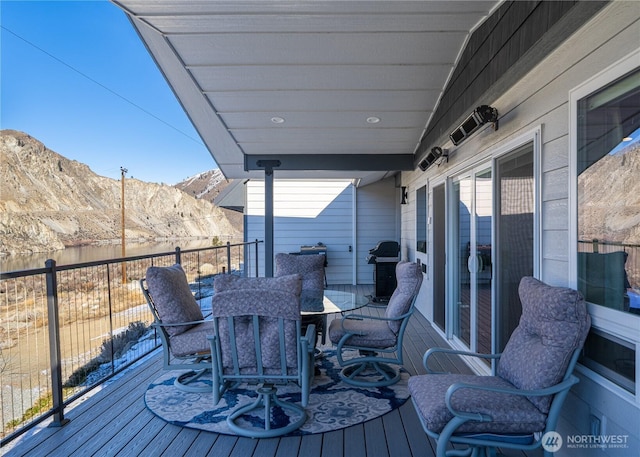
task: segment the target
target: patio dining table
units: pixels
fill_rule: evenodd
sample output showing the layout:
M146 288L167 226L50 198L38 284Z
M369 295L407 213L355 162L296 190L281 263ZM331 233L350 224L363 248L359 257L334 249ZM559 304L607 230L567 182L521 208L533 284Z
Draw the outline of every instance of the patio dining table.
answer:
M322 291L318 290L303 290L301 296L301 313L303 316L316 315L325 315L355 310L368 304L370 301L369 297L363 295L359 295L351 292L326 289Z
M327 316L331 314L354 310L367 305L370 301L369 297L351 292L327 289L323 290L303 290L301 296L301 313L303 317L303 323L314 323L318 329L321 336L321 343L326 345Z

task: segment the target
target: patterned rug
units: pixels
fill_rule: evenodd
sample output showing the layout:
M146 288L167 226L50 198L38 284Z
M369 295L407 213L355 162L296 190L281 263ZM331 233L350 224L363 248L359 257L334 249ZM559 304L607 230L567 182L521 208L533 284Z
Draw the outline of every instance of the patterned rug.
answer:
M289 435L301 435L322 433L347 427L376 418L402 405L409 397L407 385L409 374L402 369L400 382L388 387L362 388L348 385L340 380L339 375L340 368L333 350L327 350L322 358L316 361L316 374L312 387L309 404L306 409L308 419L304 425ZM233 434L226 422L230 404L232 408L251 402L255 399L255 386L244 386L227 392L217 405L213 404L212 393L189 393L178 390L173 385L177 372L168 372L150 385L145 394L145 401L147 408L160 418L175 425L224 434ZM278 395L282 400L300 402L300 390L294 383L287 386L278 386ZM288 421L287 415L274 414L274 421ZM211 381L205 379L201 381L210 385Z

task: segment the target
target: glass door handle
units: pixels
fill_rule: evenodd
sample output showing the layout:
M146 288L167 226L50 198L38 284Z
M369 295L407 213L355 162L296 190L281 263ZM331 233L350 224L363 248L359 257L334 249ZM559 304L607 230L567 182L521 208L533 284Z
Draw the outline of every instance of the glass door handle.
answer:
M467 263L468 271L473 274L477 273L478 271L478 263L477 256L469 256L468 259Z
M484 269L484 263L481 255L479 254L474 255L476 256L469 256L468 259L467 264L468 270L470 273L475 274Z

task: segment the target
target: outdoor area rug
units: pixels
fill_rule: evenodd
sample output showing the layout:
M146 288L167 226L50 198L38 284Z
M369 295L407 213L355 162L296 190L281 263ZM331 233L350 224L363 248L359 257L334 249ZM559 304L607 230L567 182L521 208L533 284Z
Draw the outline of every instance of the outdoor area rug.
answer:
M347 427L376 418L402 405L410 397L407 385L409 374L403 369L400 381L394 385L387 387L362 388L348 385L340 380L339 374L340 368L337 361L334 350L327 350L322 358L316 361L317 368L308 405L306 409L308 419L302 427L288 435L301 435L322 433ZM224 434L235 434L227 427L226 418L229 412L229 405L233 408L253 401L256 397L255 386L245 386L227 391L218 404L214 405L211 393L191 393L178 390L173 384L178 372L168 372L150 385L145 394L145 401L147 408L160 418L175 425ZM278 395L282 400L300 402L300 389L296 384L285 386L278 386ZM276 421L287 420L286 415L274 414ZM210 379L201 381L210 385Z

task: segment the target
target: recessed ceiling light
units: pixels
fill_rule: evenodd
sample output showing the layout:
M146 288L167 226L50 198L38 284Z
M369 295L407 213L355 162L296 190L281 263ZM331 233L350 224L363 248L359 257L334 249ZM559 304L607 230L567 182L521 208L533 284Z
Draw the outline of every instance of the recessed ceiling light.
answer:
M633 140L633 138L631 137L625 137L621 140L624 142L628 142Z
M374 124L379 123L381 119L379 117L371 116L366 119L366 122L370 124Z
M281 117L276 117L278 116L271 118L271 122L275 124L281 124L285 122L285 119Z

